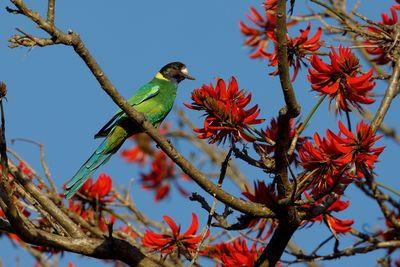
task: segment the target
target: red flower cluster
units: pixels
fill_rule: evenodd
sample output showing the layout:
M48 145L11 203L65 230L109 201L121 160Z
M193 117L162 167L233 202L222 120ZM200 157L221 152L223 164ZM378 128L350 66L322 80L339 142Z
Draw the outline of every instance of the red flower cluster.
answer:
M360 67L359 60L349 48L344 48L340 46L338 55L332 46L332 51L329 55L332 64L326 64L316 55L312 56L310 61L314 69L309 69L309 74L308 78L312 85L312 89L319 92L323 95L326 94L330 96L330 103L336 98L335 110L351 111L350 105L360 110L362 109L361 104L372 104L375 100L369 97L371 91L375 85L371 78L373 72L372 68L368 73L362 75L358 75Z
M81 194L87 198L91 199L95 199L101 203L111 202L114 201L114 196L112 196L108 198L105 198L111 193L112 185L112 179L107 174L103 173L101 173L98 178L93 184L91 176L80 189L79 192Z
M207 255L210 257L219 259L222 262L221 267L253 267L255 261L261 253L263 248L261 246L258 250L255 242L249 249L246 242L247 241L241 238L237 238L231 243L222 243L216 244L207 251ZM281 266L278 262L277 266Z
M276 23L276 10L277 0L266 0L264 3L264 10L263 17L255 8L251 8L250 11L251 15L246 15L247 19L256 27L251 27L247 26L244 22L240 21L240 29L242 33L246 36L245 45L250 47L252 49L252 53L250 54L250 58L268 58L271 56L266 52L269 41L276 39L275 35ZM296 22L288 22L287 27L293 26Z
M146 163L148 155L143 148L139 145L139 141L137 146L134 146L128 149L126 149L121 152L121 156L129 163L136 162L143 166ZM141 134L138 134L133 136L129 139L135 140L135 141L140 140L141 137L139 138L136 136ZM142 134L140 135L146 136L148 136L144 134Z
M265 119L256 119L260 112L257 105L249 109L245 109L251 99L251 92L246 97L244 90L239 90L236 80L233 76L227 87L223 79L218 79L216 87L204 85L201 88L193 90L192 95L193 104L185 104L188 108L196 110L204 110L207 116L204 122L204 128L195 128L194 131L198 133L198 137L202 139L209 138L209 143L224 142L228 137L233 144L241 139L251 142L256 139L250 133L250 125L262 123Z
M261 130L262 135L268 139L275 142L279 139L278 132L278 125L277 121L274 117L270 122L270 126L267 127L265 131ZM254 146L257 153L262 157L268 154L275 152L276 145L272 145L266 141L265 143L255 143ZM294 123L294 119L290 119L290 131L289 136L291 141L295 135L297 130L301 127L302 123ZM295 149L297 150L301 148L306 139L307 138L299 136L297 140ZM297 166L298 160L298 155L294 152L288 159L290 163L294 162Z
M245 185L245 191L241 193L252 202L264 204L270 208L276 205L278 201L278 197L272 184L266 185L264 181L254 181L254 193L251 192L247 185ZM257 225L258 231L257 238L260 238L266 228L268 220L271 224L271 225L265 236L261 240L266 240L273 232L277 223L271 219L266 219L254 217L246 221L247 223L246 228L251 228L255 226L259 223L258 227ZM245 214L242 218L246 218Z
M165 198L168 194L170 190L170 183L177 178L175 163L162 151L160 150L154 154L153 160L151 164L151 169L150 173L146 174L142 173L141 175L142 189L148 189L155 190L155 196L154 200L157 202ZM177 183L175 183L176 187L182 195L186 196L189 194Z
M95 227L97 227L104 232L108 232L108 225L112 225L116 222L116 217L112 215L109 219L105 218L102 211L103 211L101 206L99 207L91 205L88 207L86 207L85 202L81 201L75 201L71 199L69 201L69 205L68 210L75 213L91 225ZM83 227L82 226L82 230L85 232L88 230Z
M294 66L294 71L292 81L295 80L302 63L304 64L303 59L306 55L311 54L315 52L323 45L324 41L320 39L322 33L322 29L318 28L317 32L309 40L308 37L311 27L310 22L305 30L300 30L301 35L298 37L290 38L287 34L287 44L288 58L289 66ZM278 43L275 36L270 38L273 39L275 46L275 51L271 54L267 54L267 56L270 61L270 66L278 66ZM278 69L271 73L271 75L279 75L279 71Z
M278 200L278 196L276 195L275 188L270 184L271 185L266 185L264 181L254 181L254 193L252 193L249 189L247 185L245 185L245 192L242 192L242 196L243 195L251 201L257 203L265 204L265 205L270 207L276 204Z
M387 241L398 240L399 238L399 234L397 230L397 227L387 218L385 218L385 225L388 229L385 231L380 230L379 233L383 240ZM398 220L400 219L400 215L392 212L393 213L390 215L394 215L395 219ZM393 252L396 248L393 247L388 249L389 254Z
M389 55L390 55L391 49L393 45L393 40L396 40L398 38L395 35L394 29L384 26L392 26L398 23L398 18L396 10L400 9L400 5L393 5L390 10L392 17L386 13L381 13L382 21L377 23L383 27L370 26L368 29L371 32L378 34L382 36L382 38L376 39L371 38L363 44L367 46L366 51L373 56L377 56L373 60L378 64L383 65L388 63L392 61ZM390 36L390 38L387 37Z
M324 221L332 233L337 237L337 234L343 234L348 233L353 228L351 227L354 222L354 220L349 219L345 220L341 220L331 215L332 212L339 212L346 209L350 205L349 201L342 201L339 197L325 212L325 213L311 219L310 222ZM313 204L317 205L323 202L323 199ZM309 207L309 205L304 205L304 207ZM308 197L307 193L306 196Z
M246 16L257 28L248 27L244 22L240 21L240 30L247 38L245 41L245 45L251 47L253 52L250 54L250 58L254 58L267 57L267 54L265 52L271 36L275 35L276 21L275 12L268 9L265 13L265 18L259 14L255 8L250 9L252 16L246 14Z
M196 214L192 212L192 221L191 225L185 233L180 234L180 228L171 218L167 216L163 216L164 219L170 227L172 232L167 234L159 234L146 230L142 242L144 246L152 249L152 250L167 254L169 254L176 251L180 254L195 253L197 245L200 241L202 236L200 235L195 235L198 229L198 219ZM209 233L208 231L207 236L208 238Z
M314 139L316 147L313 146L311 142L307 140L299 152L302 165L304 169L309 172L303 175L303 180L307 180L307 189L312 189L312 195L323 194L327 190L340 190L339 184L347 184L357 177L360 179L364 177L364 172L373 170L374 164L385 147L372 148L380 137L375 137L375 133L371 129L370 125L362 122L356 126L356 136L352 133L339 121L340 132L337 135L328 129L326 133L326 138L321 139L319 135L315 132Z
M364 171L372 171L374 168L374 163L378 161L379 154L384 150L384 147L373 148L377 140L379 140L382 136L375 137L375 135L372 131L370 126L362 120L356 127L356 136L346 128L340 120L339 124L340 132L346 137L339 137L340 142L343 146L347 148L348 152L352 155L352 162L355 168L356 176L360 178L364 178Z

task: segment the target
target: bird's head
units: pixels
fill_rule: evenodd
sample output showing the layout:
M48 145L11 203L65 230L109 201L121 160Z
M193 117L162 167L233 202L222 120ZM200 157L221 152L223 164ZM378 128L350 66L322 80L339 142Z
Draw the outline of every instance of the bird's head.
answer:
M185 79L195 80L195 78L189 75L189 73L184 63L178 62L173 62L166 65L162 68L161 69L157 75L159 78L166 79L170 81L178 83Z

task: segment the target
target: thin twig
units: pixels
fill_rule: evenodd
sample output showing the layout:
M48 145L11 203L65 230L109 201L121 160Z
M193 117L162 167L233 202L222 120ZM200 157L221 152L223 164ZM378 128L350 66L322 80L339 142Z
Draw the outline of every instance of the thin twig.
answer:
M389 81L389 84L384 97L382 100L377 112L376 113L371 125L371 130L375 133L383 121L384 118L390 106L392 101L397 94L399 90L400 65L400 60L397 60L391 77Z
M207 223L203 231L201 239L196 249L196 252L189 265L189 267L192 267L196 262L204 242L209 232L213 216L216 208L217 202L218 202L215 193L213 196L213 202L208 216ZM220 175L217 186L221 189L223 183L228 166L229 161L233 150L231 147L221 165L221 170Z

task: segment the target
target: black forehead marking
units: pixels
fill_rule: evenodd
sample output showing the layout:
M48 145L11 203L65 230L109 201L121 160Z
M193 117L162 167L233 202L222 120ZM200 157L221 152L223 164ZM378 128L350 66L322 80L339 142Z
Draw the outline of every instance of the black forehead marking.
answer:
M165 70L171 68L177 69L181 69L185 67L185 64L184 64L180 62L172 62L164 66L161 70Z

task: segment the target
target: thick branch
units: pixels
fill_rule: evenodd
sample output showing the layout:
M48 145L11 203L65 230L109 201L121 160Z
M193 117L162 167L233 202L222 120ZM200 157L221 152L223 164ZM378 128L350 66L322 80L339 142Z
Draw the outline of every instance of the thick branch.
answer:
M290 119L299 115L300 111L300 107L297 102L290 78L289 69L287 45L286 4L286 0L280 0L277 2L276 17L277 22L276 31L278 46L278 65L280 81L284 96L286 106L280 110L278 120L278 134L279 138L276 143L275 162L275 181L277 185L278 197L284 200L292 195L291 188L288 177L288 164L287 155L289 147L290 137ZM264 249L261 256L257 259L256 266L275 266L277 262L280 258L293 234L297 229L300 224L299 216L295 206L290 205L282 205L277 209L279 224L267 246Z
M13 175L29 194L31 194L34 199L40 204L42 208L52 216L72 237L80 237L83 233L79 227L64 213L44 194L37 188L35 184L28 179L22 176L21 172L14 166L10 166L10 170Z
M279 223L279 224L272 237L270 241L264 250L262 254L258 259L255 265L256 266L266 267L270 266L272 267L276 265L284 251L293 234L297 230L298 226L294 226L286 223Z
M292 118L297 117L300 113L300 107L297 102L296 98L291 81L289 70L288 54L287 47L287 40L286 5L286 1L277 1L276 18L276 33L278 45L278 66L279 74L281 85L283 92L288 114Z

